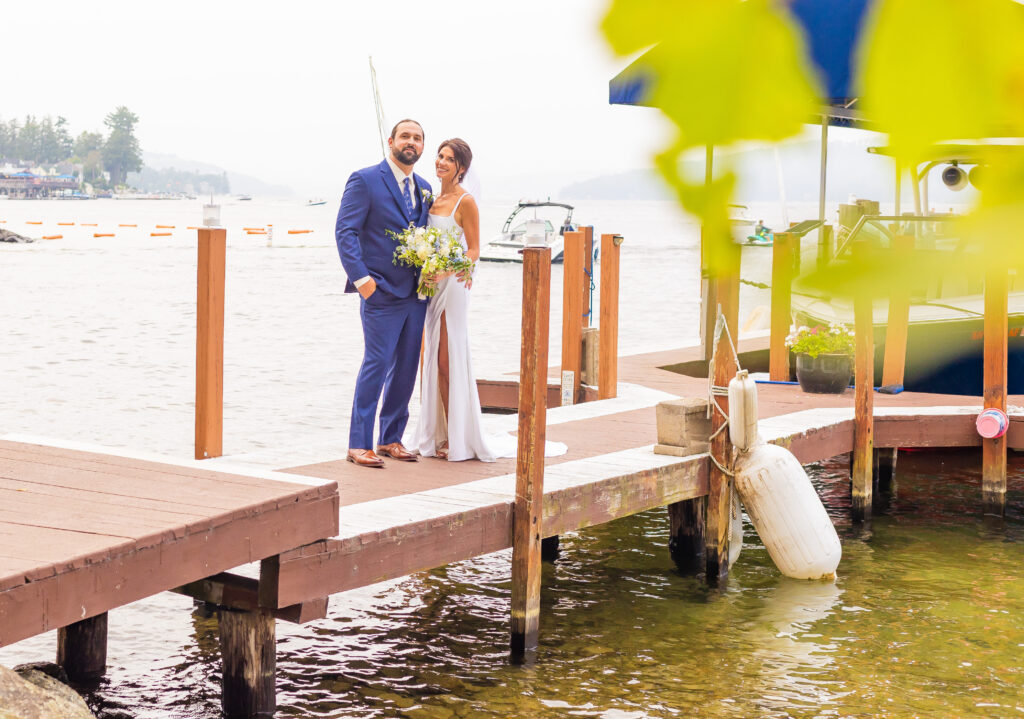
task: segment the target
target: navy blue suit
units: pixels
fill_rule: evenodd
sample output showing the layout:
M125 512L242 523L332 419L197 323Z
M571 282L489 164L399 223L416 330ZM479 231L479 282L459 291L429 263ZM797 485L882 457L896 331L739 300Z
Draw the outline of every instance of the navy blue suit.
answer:
M430 184L414 174L416 187L411 189L415 206L411 214L387 160L354 172L347 182L336 222L336 241L343 266L347 275L346 292L356 292L354 281L369 275L376 281L376 291L367 299L359 299L364 338L364 355L357 381L351 417L349 449L372 449L374 422L382 392L379 445L401 441L409 416L408 405L415 383L421 345L426 302L417 298L418 270L404 265L395 265L393 256L397 243L386 231L400 232L411 224L423 227L426 223L429 206L422 194L430 192Z

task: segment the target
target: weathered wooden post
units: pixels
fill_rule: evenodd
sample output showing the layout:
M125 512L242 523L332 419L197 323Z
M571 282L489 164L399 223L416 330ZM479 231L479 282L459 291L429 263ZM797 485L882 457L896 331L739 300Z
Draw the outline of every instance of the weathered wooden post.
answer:
M84 683L96 681L105 674L107 649L108 614L105 612L58 629L57 663L64 668L70 681Z
M621 235L611 234L602 234L601 249L600 323L598 373L598 399L613 398L617 396L618 302L619 298L619 261L620 249L623 239Z
M221 456L223 431L223 369L226 229L205 227L198 229L197 325L196 360L195 445L195 459L202 459Z
M857 288L854 300L855 336L855 400L854 445L852 463L852 497L851 514L854 522L869 522L872 514L873 428L873 389L874 369L873 306L870 290ZM858 258L867 259L867 247L861 242L855 248Z
M983 397L985 409L994 408L1006 412L1007 402L1008 302L1007 267L991 259L985 275L984 304L984 377ZM1007 467L1007 456L1006 435L999 437L982 439L983 458L982 481L983 509L985 514L1003 516L1005 511L1005 502Z
M909 322L910 291L908 282L897 282L891 287L890 292L882 382L883 387L902 388L904 379ZM893 266L910 267L915 238L907 235L896 235L893 240Z
M218 618L223 671L222 676L222 706L225 716L231 719L248 719L258 717L272 717L276 709L276 686L275 682L276 660L275 619L271 613L263 611L241 611L219 607Z
M584 289L587 285L585 273L585 233L576 230L564 233L563 272L563 298L561 363L562 405L575 404L581 400L582 352L582 338L584 303ZM571 381L571 390L567 387Z
M731 471L733 450L727 429L723 428L727 421L728 395L718 395L716 399L726 415L713 410L711 432L710 453L713 459L709 471L709 490L707 498L705 565L708 584L716 585L725 580L729 571L729 554L730 514L732 506L732 478L718 466ZM723 245L723 265L714 278L714 294L718 297L721 311L733 341L737 339L739 293L740 247L731 241ZM737 371L735 358L724 333L719 342L710 371L714 386L726 387Z
M790 377L789 349L785 343L791 324L791 302L794 265L794 247L799 247L799 237L790 233L775 233L772 250L772 269L770 313L769 377L773 381L789 381Z
M523 251L523 312L519 403L518 446L516 473L516 495L513 514L513 534L510 648L513 661L520 660L537 646L539 624L541 567L544 456L546 429L546 403L550 289L550 247L527 247Z
M582 305L585 310L583 318L583 327L588 328L593 324L592 311L592 297L594 253L593 226L579 226L578 230L584 234L584 285L582 289Z

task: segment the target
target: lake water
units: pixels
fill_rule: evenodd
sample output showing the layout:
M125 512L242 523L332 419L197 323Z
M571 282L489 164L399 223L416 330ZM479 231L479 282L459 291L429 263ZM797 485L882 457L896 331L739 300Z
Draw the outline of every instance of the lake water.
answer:
M900 456L896 495L868 538L848 525L848 467L839 460L810 468L844 540L844 558L834 585L781 579L748 524L746 546L724 590L676 573L665 547L668 529L664 511L655 511L563 537L561 558L544 569L540 647L533 667L507 664L510 554L505 552L333 597L328 619L304 627L278 624L279 716L354 717L599 717L603 719L697 716L1009 716L1023 713L1024 510L1021 469L1012 459L1008 517L1003 528L987 527L978 517L980 458L969 453L907 453ZM21 432L192 457L194 379L195 241L184 227L199 222L202 202L110 202L0 202L0 227L34 235L64 234L64 239L0 247L0 297L4 336L0 349L0 433ZM332 445L343 446L361 338L354 296L346 295L332 235L335 207L254 201L224 205L221 216L229 232L225 358L225 453L235 455ZM102 717L219 717L219 664L215 620L193 617L191 600L166 593L111 612L107 678L87 697ZM697 227L667 203L579 203L575 217L602 232L623 233L619 351L661 349L696 342L699 299ZM519 266L483 264L474 287L471 322L475 366L482 376L517 370L521 293ZM0 664L53 659L56 641L53 632L0 650ZM552 274L552 365L558 360L561 281L557 265ZM497 231L513 203L492 203L482 209L484 237ZM756 248L746 253L747 276L765 278L768 253ZM761 290L743 290L741 318L766 301ZM240 228L274 224L274 246ZM157 224L177 225L170 237L150 237ZM772 225L771 208L751 208ZM287 229L313 229L311 234L287 235Z

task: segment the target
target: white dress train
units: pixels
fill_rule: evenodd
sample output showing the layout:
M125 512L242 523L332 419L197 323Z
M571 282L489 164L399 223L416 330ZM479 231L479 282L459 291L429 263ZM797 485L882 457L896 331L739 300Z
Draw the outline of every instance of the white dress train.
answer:
M438 448L447 440L449 461L461 461L475 458L489 463L499 458L516 457L517 439L510 434L485 435L479 396L471 361L468 319L470 291L455 275L440 280L436 293L428 303L424 330L425 342L421 384L421 408L413 446L425 457L435 456ZM442 315L445 319L448 339L449 391L449 411L446 423L438 378L438 354ZM451 215L441 216L432 214L428 215L428 225L446 230L455 229L465 250L464 234L453 218L457 209L467 192L457 201ZM567 445L555 442L546 442L545 456L557 456L567 453Z

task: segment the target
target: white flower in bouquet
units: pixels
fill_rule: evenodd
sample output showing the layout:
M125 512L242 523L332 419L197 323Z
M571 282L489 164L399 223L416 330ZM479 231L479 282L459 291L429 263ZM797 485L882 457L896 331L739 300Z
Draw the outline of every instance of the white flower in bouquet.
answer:
M396 248L394 252L394 263L421 269L418 291L421 297L433 295L437 289L435 284L425 282L424 278L436 278L440 275L472 271L475 263L466 256L457 236L452 235L449 231L431 227L410 227L400 233L388 231L389 235L396 241Z

